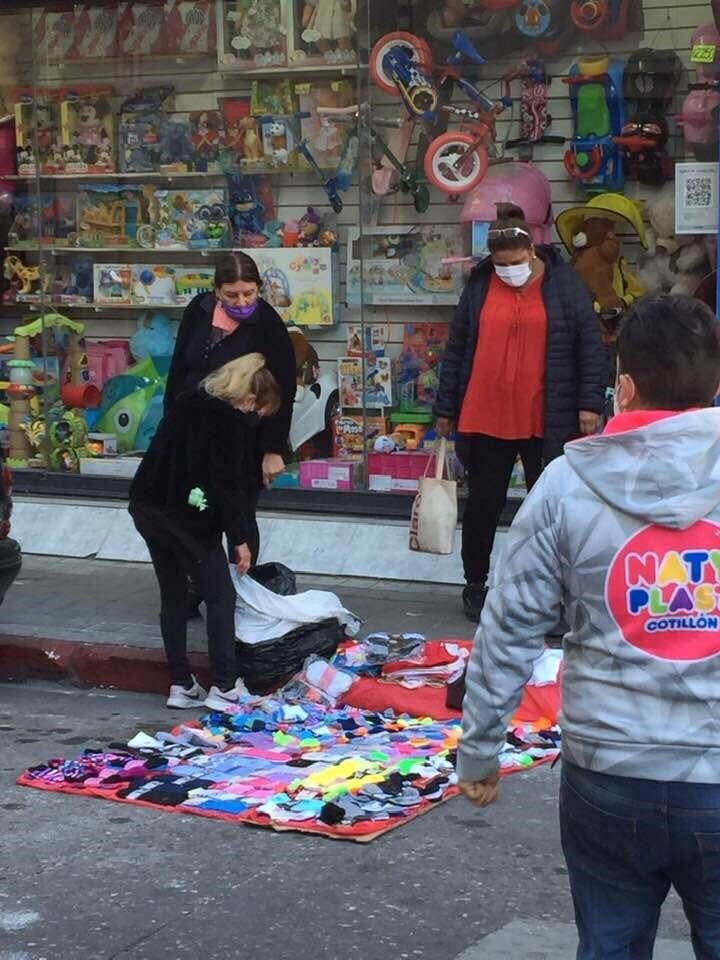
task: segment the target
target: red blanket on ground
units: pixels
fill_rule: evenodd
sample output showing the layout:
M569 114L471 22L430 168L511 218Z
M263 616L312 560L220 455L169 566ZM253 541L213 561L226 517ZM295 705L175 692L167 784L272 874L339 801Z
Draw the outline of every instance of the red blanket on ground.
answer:
M342 699L345 704L368 710L383 711L389 707L397 713L407 713L412 716L428 716L438 720L453 719L461 717L461 712L446 706L446 688L427 686L415 689L410 689L374 678L360 677ZM539 686L527 685L521 703L513 719L517 722L535 723L542 718L547 718L549 727L556 723L560 705L560 682ZM454 639L449 641L460 646L472 647L472 641L459 641Z

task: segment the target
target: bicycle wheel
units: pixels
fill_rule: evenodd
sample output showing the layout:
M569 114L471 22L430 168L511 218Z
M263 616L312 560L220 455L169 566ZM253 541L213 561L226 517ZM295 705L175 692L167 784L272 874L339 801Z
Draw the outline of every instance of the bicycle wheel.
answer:
M453 195L462 194L474 188L484 177L490 164L487 150L481 145L475 147L475 138L470 134L459 132L448 132L436 138L430 145L425 156L424 168L427 179L439 189Z
M384 57L395 47L403 47L411 61L428 65L432 63L432 56L430 48L427 42L411 33L403 31L395 31L384 36L377 41L371 51L369 64L371 77L377 86L386 93L390 95L398 95L398 88L391 76L386 73L383 64Z

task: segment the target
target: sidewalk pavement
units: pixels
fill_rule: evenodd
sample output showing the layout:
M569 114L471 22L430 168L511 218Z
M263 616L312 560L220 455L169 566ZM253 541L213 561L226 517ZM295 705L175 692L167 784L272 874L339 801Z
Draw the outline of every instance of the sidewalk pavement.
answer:
M146 564L25 556L20 577L10 589L0 610L0 679L41 677L143 692L162 693L168 686L158 620L159 598L152 568ZM374 630L421 632L429 639L441 637L472 638L475 628L462 614L459 587L447 585L319 576L298 576L298 589L321 589L336 592L346 607L363 620L363 634ZM194 668L204 677L207 665L204 624L199 619L189 624L189 644Z

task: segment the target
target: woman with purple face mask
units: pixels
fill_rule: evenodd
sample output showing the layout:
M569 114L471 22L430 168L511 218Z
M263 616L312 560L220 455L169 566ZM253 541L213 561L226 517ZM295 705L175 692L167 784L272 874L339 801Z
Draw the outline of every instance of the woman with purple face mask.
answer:
M193 390L209 375L233 360L251 353L259 353L265 357L267 368L276 380L280 391L280 406L277 412L259 421L256 430L257 494L283 471L294 400L297 387L294 353L290 336L280 316L260 295L262 281L256 264L252 258L240 251L222 256L216 263L214 292L197 295L185 310L179 329L165 393L165 414L169 413L180 396L189 390ZM254 563L259 549L259 537L254 519L249 543ZM191 610L195 608L200 598L192 597Z
M546 463L562 454L564 444L579 436L595 433L599 425L607 379L606 362L592 299L579 276L551 246L536 246L522 209L512 204L497 204L497 220L488 227L489 256L473 269L453 320L442 365L435 412L437 435L446 436L457 427L460 441L458 449L468 476L468 495L463 522L462 555L466 583L462 602L468 619L478 622L484 602L493 544L516 458L522 458L528 492Z

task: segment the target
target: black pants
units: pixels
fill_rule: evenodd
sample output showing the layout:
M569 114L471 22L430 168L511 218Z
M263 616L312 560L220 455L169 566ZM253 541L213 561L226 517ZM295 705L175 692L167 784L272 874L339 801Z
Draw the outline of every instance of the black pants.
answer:
M202 556L200 560L195 559L177 538L138 512L133 515L136 528L147 544L159 586L161 598L160 626L172 684L179 684L187 688L192 683L190 666L187 655L187 615L189 599L189 576L197 584L206 605L206 625L212 682L224 691L233 686L237 676L234 620L236 593L229 571L228 560L220 538Z
M523 464L528 492L537 481L542 470L543 439L533 438L522 440L505 440L483 435L474 435L466 438L465 465L468 477L468 493L462 531L462 558L466 583L484 584L488 576L490 562L496 531L507 496L507 491L516 459L520 456Z

